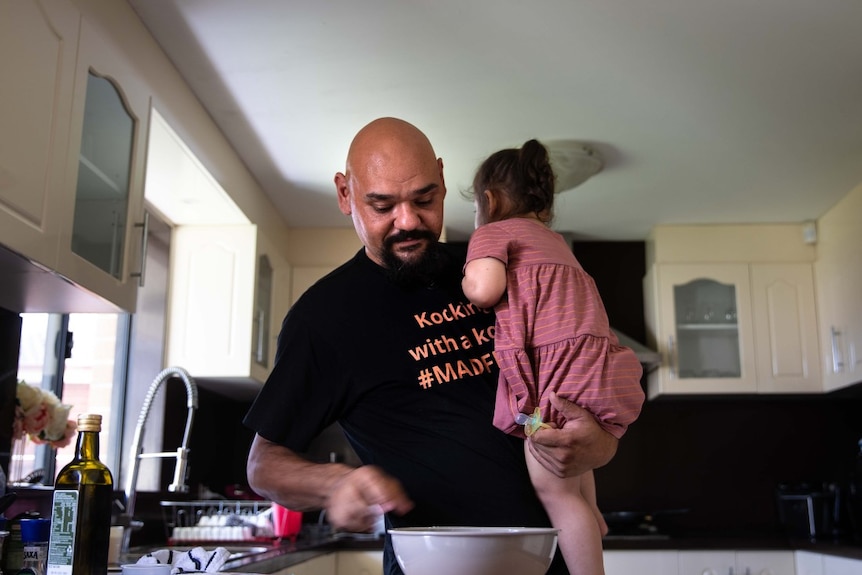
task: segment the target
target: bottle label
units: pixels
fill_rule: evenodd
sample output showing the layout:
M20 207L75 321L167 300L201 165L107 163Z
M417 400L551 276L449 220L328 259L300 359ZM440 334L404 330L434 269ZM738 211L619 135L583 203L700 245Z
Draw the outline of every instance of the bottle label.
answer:
M77 519L79 494L77 490L55 490L53 496L50 539L48 553L48 563L46 575L72 575Z

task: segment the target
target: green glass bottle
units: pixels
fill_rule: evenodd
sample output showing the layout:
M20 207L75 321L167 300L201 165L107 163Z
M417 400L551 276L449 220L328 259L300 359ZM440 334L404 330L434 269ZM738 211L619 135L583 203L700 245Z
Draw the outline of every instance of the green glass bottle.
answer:
M51 528L46 575L103 575L107 573L113 479L109 469L99 461L99 434L101 430L101 415L93 414L78 415L78 433L75 456L58 474L55 485L52 507Z

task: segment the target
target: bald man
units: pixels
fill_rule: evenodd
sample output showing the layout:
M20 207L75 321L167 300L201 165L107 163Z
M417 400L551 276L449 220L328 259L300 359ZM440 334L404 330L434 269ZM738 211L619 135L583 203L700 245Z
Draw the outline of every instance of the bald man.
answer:
M443 227L443 204L446 193L442 164L427 137L417 127L397 118L380 118L363 127L351 143L344 172L334 175L339 207L351 220L364 246L354 257L311 287L292 307L283 324L274 369L243 422L256 432L248 459L249 484L260 495L295 510L325 509L328 520L336 530L369 531L383 512L387 527L458 525L507 526L550 526L547 516L532 487L525 462L522 440L503 433L492 425L498 370L493 357L493 314L471 305L460 289L465 249L438 242ZM563 429L542 429L529 439L530 450L547 469L560 476L573 476L607 463L616 452L617 440L598 426L591 415L560 398L554 404L568 419ZM339 463L314 463L300 456L322 430L337 421L364 465L356 469ZM384 574L401 575L388 538L384 550ZM568 573L559 555L548 573Z

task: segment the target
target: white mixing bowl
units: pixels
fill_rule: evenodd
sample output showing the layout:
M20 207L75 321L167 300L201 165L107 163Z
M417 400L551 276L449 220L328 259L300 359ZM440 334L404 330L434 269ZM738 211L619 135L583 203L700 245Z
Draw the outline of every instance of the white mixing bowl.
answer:
M394 528L389 530L396 557L405 575L502 575L506 574L529 575L545 575L556 550L558 530L550 528L496 527L426 527L422 528Z

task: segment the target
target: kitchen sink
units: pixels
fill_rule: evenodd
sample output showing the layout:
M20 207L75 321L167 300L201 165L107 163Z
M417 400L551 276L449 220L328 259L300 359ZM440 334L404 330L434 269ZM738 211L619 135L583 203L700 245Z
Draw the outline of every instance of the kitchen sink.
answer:
M208 551L220 547L227 549L230 554L227 560L228 563L250 558L271 551L274 547L254 543L244 544L235 542L227 543L229 542L220 543L216 542L199 545ZM165 549L174 551L176 553L183 553L197 546L192 544L184 545L157 545L142 547L137 547L130 549L129 553L120 557L120 564L134 563L146 554Z
M261 554L269 551L271 547L259 545L221 545L217 543L209 546L203 546L206 550L211 550L217 547L223 547L227 549L230 554L228 561L232 561L246 558ZM181 553L193 548L193 546L172 546L167 548Z

